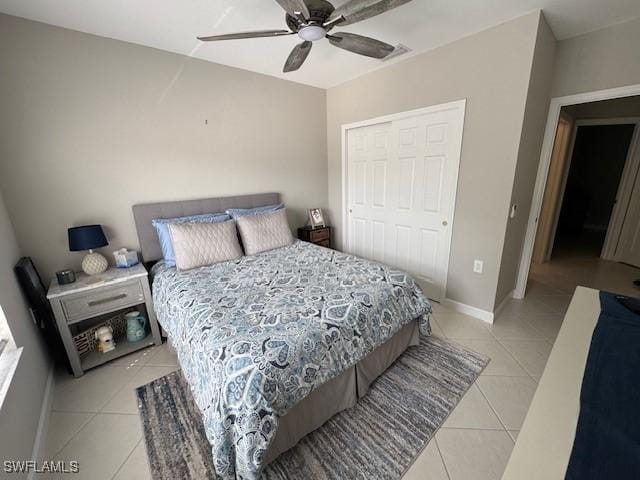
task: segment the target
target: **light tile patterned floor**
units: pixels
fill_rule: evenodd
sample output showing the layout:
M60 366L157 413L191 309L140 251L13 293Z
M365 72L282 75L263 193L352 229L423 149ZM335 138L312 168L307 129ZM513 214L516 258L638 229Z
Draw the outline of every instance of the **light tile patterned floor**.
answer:
M530 277L549 286L572 294L575 289L576 285L637 297L639 292L638 287L633 285L633 281L640 278L640 269L627 264L601 259L600 254L602 238L594 240L580 236L576 238L560 239L558 244L554 248L551 261L540 264L532 262Z
M448 338L473 350L487 354L492 360L480 377L405 475L406 480L428 479L433 480L499 479L505 467L570 300L570 296L562 291L532 281L525 300L511 301L500 318L492 325L435 305L434 334ZM78 460L82 470L73 479L114 480L134 479L141 480L150 478L133 389L178 368L176 357L167 345L145 350L93 370L76 380L62 371L57 377L47 444L47 458Z

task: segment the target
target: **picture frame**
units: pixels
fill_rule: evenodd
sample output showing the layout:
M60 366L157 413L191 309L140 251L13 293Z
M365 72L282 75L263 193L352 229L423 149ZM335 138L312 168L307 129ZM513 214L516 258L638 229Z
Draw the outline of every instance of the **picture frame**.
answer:
M312 228L325 227L326 225L323 214L321 208L312 208L308 210L309 221Z

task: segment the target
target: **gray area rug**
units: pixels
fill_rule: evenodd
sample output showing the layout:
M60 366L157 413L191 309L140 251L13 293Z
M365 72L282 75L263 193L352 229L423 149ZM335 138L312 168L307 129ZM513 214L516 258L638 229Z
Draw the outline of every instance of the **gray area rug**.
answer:
M400 479L448 416L488 362L488 358L436 337L422 338L419 346L411 347L373 384L368 394L353 407L338 414L264 469L263 479ZM154 479L215 479L210 446L206 438L199 410L192 398L189 387L179 370L136 389L151 472Z

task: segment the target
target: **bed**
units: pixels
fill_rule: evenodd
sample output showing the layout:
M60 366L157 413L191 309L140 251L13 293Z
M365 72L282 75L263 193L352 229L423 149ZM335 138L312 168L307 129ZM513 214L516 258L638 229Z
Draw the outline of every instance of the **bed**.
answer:
M180 272L160 261L162 253L150 220L224 211L229 208L248 208L279 203L278 193L265 194L139 205L133 208L143 258L146 263L155 263L152 268L154 306L158 319L177 353L180 365L202 415L206 433L211 444L216 472L222 478L258 478L262 468L337 413L352 406L367 393L369 386L407 348L418 343L420 334L429 335L430 304L412 278L403 272L371 261L299 241L285 247L240 259Z

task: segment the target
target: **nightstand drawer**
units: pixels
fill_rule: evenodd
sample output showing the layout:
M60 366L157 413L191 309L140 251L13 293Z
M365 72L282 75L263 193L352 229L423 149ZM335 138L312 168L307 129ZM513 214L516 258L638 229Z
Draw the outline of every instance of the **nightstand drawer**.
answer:
M316 230L312 230L310 233L310 241L313 242L320 242L325 240L329 240L330 236L330 229L326 228L321 228L323 229Z
M67 322L72 322L80 320L116 310L124 307L143 303L145 299L143 291L139 281L137 279L135 282L125 283L121 285L100 289L99 293L94 291L85 292L70 296L61 300L61 303Z

